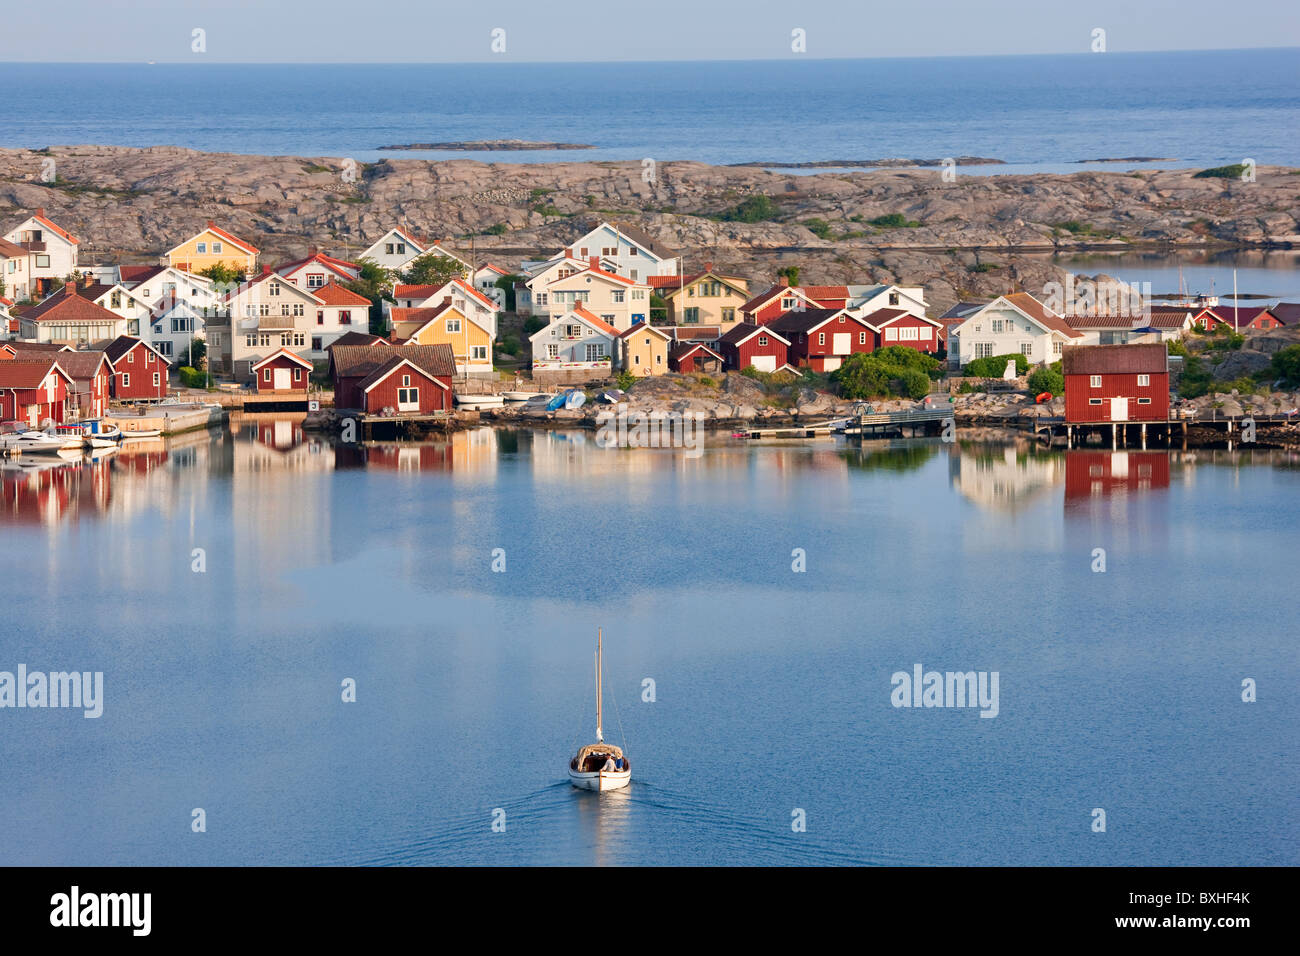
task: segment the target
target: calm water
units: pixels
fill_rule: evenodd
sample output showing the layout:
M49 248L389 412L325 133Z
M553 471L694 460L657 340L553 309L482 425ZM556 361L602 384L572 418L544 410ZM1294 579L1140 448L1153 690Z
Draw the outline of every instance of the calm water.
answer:
M19 147L88 143L142 146L165 144L239 153L347 156L361 160L403 156L523 162L582 159L796 162L903 157L983 156L1005 160L1009 167L966 167L964 173L1078 171L1078 161L1136 156L1173 158L1183 165L1218 165L1253 158L1261 164L1300 164L1300 49L1242 51L852 60L587 64L232 65L0 64L0 83L12 102L31 106L6 114L0 146ZM388 144L500 138L588 143L601 148L580 153L379 153ZM302 109L302 103L318 103L328 90L328 108Z
M0 762L6 777L0 864L461 864L465 863L1294 864L1298 862L1295 600L1277 581L1293 566L1300 459L1288 454L1039 452L1007 446L712 446L697 460L669 450L601 451L584 435L481 430L422 447L337 448L301 433L293 418L243 422L239 436L195 435L93 464L1 471L0 559L7 595L1 670L103 670L107 702L97 721L66 710L0 710ZM606 628L606 736L629 747L636 779L627 792L600 796L571 790L563 773L568 754L593 734L592 641ZM999 713L891 707L891 674L914 667L999 672ZM1108 833L1089 832L1094 807L1108 811ZM1258 703L1240 702L1244 677L1258 681ZM193 807L207 811L207 833L189 832ZM343 679L357 680L357 703L340 702ZM1089 570L1096 547L1107 549L1107 573ZM493 548L505 548L506 572L490 572ZM792 572L792 549L805 548L807 572ZM807 833L791 831L793 809L806 811ZM193 548L206 550L206 573L192 572ZM494 809L506 811L506 832L491 831ZM644 679L655 681L655 702L642 702Z

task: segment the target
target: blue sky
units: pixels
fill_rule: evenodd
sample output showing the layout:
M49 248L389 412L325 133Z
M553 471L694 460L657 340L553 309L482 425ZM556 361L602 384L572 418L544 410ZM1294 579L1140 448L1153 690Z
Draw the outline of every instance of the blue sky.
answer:
M809 58L1089 53L1094 29L1104 29L1110 52L1300 46L1300 4L1295 0L1259 0L1232 6L1219 0L989 0L909 0L880 3L849 0L609 0L599 3L552 4L521 0L469 3L440 0L382 0L371 5L350 0L154 0L51 0L41 3L15 1L7 5L0 41L0 61L239 62L468 62L507 58L518 61L766 59L791 57L791 31L803 29ZM505 30L505 54L491 51L493 29ZM194 29L205 30L206 52L192 51Z

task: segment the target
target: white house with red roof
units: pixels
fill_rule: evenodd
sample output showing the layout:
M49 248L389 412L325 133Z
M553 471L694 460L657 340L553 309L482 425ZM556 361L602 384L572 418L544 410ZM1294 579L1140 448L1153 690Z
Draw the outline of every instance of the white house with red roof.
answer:
M434 308L442 305L450 297L452 307L489 332L492 339L496 338L499 307L497 303L463 279L453 279L441 285L427 285L399 284L394 287L393 296L394 301L384 300L382 306L385 319L384 330L391 332L393 328L392 310Z
M1066 347L1085 344L1089 339L1083 332L1071 327L1064 318L1027 293L1019 292L1001 296L972 312L948 330L948 355L950 368L963 368L975 359L1007 354L1024 354L1032 364L1050 363L1060 359Z
M308 250L308 256L302 259L287 262L275 267L274 271L300 287L312 291L323 287L332 282L336 283L349 282L358 278L361 268L357 263L335 258L319 252L314 246Z
M649 322L651 289L649 285L605 270L596 256L583 263L570 259L561 261L529 281L533 301L532 314L545 317L561 316L578 304L621 332L640 322Z
M576 304L570 311L551 316L549 323L530 337L534 372L610 371L617 349L619 330L607 323L580 304Z
M52 291L77 270L80 240L48 218L42 206L31 216L5 234L4 239L26 250L30 255L25 296L37 300ZM5 293L12 297L11 291Z

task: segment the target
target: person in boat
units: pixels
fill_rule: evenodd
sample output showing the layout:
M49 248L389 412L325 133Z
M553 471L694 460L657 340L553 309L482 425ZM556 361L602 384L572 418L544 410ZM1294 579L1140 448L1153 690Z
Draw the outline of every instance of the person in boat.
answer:
M602 768L602 771L609 772L615 771L617 769L614 757L610 754Z

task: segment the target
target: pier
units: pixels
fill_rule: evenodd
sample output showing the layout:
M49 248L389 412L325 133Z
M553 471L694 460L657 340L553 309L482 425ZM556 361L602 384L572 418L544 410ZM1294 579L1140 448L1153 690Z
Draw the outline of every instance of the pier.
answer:
M823 422L764 428L751 428L735 433L749 439L791 439L828 437L839 434L851 439L858 440L893 437L934 437L954 427L954 412L951 404L906 411L876 413L866 406L860 413Z

